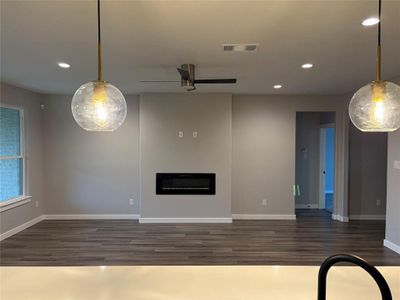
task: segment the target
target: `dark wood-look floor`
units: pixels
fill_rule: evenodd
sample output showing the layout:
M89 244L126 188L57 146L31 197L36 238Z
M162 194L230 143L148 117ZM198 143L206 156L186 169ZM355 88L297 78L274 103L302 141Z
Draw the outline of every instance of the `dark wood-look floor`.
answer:
M34 266L87 265L295 265L318 265L329 255L339 253L353 253L366 259L374 265L400 265L400 255L383 247L384 231L384 221L354 221L347 223L332 221L326 212L299 212L297 221L235 221L231 224L140 224L136 221L126 220L47 220L37 224L5 240L0 245L1 257L1 265L30 265Z

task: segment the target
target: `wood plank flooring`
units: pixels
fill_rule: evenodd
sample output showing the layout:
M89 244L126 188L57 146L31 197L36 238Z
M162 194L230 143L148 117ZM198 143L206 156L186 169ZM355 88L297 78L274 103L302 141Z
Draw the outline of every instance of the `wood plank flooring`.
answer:
M400 255L383 247L384 231L384 221L352 221L348 223L333 221L323 212L303 212L299 211L297 221L235 221L231 224L140 224L136 221L128 220L45 220L5 240L0 243L0 264L4 266L8 265L49 266L116 265L319 265L329 255L339 253L350 253L359 255L375 265L400 265Z

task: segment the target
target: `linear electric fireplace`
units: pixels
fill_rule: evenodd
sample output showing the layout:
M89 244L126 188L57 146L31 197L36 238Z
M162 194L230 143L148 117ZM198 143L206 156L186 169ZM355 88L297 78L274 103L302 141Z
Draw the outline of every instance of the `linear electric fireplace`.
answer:
M156 194L161 195L215 195L215 173L156 173Z

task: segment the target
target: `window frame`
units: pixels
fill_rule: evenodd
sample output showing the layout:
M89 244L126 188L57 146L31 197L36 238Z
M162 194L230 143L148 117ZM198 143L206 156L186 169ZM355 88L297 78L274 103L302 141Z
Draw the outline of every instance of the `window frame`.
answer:
M0 104L0 108L5 108L17 110L19 111L20 147L20 151L19 155L15 156L0 156L0 160L13 159L22 159L22 194L17 197L12 198L0 201L0 212L29 202L31 197L27 195L27 185L26 164L26 160L25 137L25 126L24 109L21 107L12 105L4 104Z

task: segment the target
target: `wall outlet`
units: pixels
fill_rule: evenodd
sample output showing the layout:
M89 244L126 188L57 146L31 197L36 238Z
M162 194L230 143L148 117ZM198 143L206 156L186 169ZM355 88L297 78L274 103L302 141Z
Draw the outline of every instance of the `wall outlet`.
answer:
M179 138L183 138L184 136L184 132L183 131L179 131L178 134L178 135Z
M39 207L39 201L35 201L35 207Z
M400 169L400 161L394 161L394 168L396 169Z
M198 134L198 132L197 131L193 131L193 138L197 138Z
M262 202L262 204L263 206L267 206L267 199L263 199Z
M379 199L377 199L376 202L376 206L381 206L382 205L382 201Z
M130 198L132 199L129 199L129 204L130 206L134 206L134 199Z

